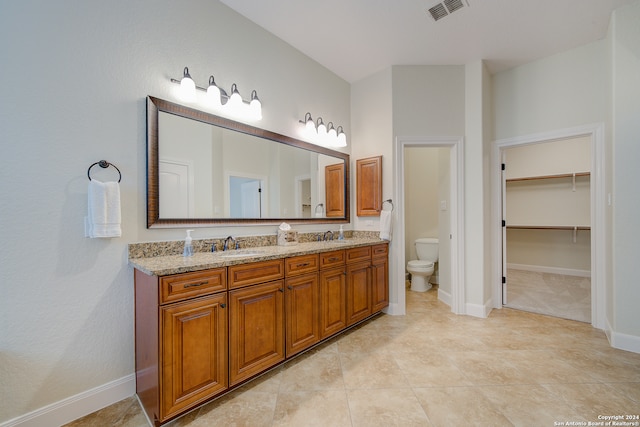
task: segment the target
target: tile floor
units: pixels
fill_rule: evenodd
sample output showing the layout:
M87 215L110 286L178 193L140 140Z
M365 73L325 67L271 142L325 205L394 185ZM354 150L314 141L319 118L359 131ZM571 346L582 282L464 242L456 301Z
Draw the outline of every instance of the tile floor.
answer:
M584 277L554 274L514 269L507 269L507 307L574 320L591 323L591 282L589 277Z
M437 300L437 290L424 293L407 292L407 316L381 315L260 377L251 383L168 424L172 427L191 426L359 426L554 426L569 422L597 422L599 415L640 415L640 355L611 348L603 332L592 328L589 324L510 309L493 310L488 319L452 315L449 307ZM67 425L70 426L146 426L147 422L135 398L131 397Z

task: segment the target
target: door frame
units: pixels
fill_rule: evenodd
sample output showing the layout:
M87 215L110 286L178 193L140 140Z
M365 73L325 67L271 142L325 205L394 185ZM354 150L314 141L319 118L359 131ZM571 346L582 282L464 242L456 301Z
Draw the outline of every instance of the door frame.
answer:
M465 314L464 230L464 141L462 137L396 137L394 141L394 203L395 207L393 215L394 223L393 241L390 246L392 263L390 269L391 283L390 287L391 301L386 313L396 315L406 315L405 278L406 265L405 252L404 199L404 147L424 147L431 148L446 147L450 148L450 207L449 205L451 240L450 248L451 282L451 292L450 301L443 301L449 304L453 313L458 314Z
M493 284L492 289L494 308L502 308L502 271L503 267L502 244L502 198L501 167L503 150L517 146L546 142L554 140L580 136L589 136L591 141L591 184L590 188L591 240L591 323L594 328L605 329L606 309L606 262L607 258L606 235L606 175L605 171L606 159L604 140L604 123L596 123L587 125L497 140L492 145L491 169L493 234L492 244L493 258Z

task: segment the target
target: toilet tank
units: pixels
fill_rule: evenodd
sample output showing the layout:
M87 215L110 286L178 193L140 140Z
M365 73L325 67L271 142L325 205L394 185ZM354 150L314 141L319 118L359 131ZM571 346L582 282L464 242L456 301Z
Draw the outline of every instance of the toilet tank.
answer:
M438 245L439 241L437 238L419 238L415 240L415 244L417 256L419 260L423 260L430 261L434 262L438 260L439 253L439 249Z

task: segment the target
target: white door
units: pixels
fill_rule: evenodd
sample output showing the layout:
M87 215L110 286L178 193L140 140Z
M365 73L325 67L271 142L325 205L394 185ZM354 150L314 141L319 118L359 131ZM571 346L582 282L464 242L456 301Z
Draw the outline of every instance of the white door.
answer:
M260 200L261 192L261 186L259 180L253 180L242 183L240 187L241 191L241 209L243 218L261 218L261 212Z
M193 216L193 206L192 189L189 183L189 165L171 161L159 160L159 214L160 218L189 218Z
M262 192L262 181L258 179L247 178L243 177L229 176L229 191L230 209L231 217L242 218L261 218Z

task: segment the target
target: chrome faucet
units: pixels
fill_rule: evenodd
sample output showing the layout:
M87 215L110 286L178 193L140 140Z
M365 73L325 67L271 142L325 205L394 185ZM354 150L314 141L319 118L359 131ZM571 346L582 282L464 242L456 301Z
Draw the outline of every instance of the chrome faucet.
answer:
M237 250L237 242L232 236L228 236L224 241L223 247L223 251L225 251L229 249L228 245L230 240L231 242L232 240Z
M329 240L333 240L333 232L329 230L330 231L326 231L324 234L323 240L325 241ZM327 238L327 234L329 234L329 239Z

